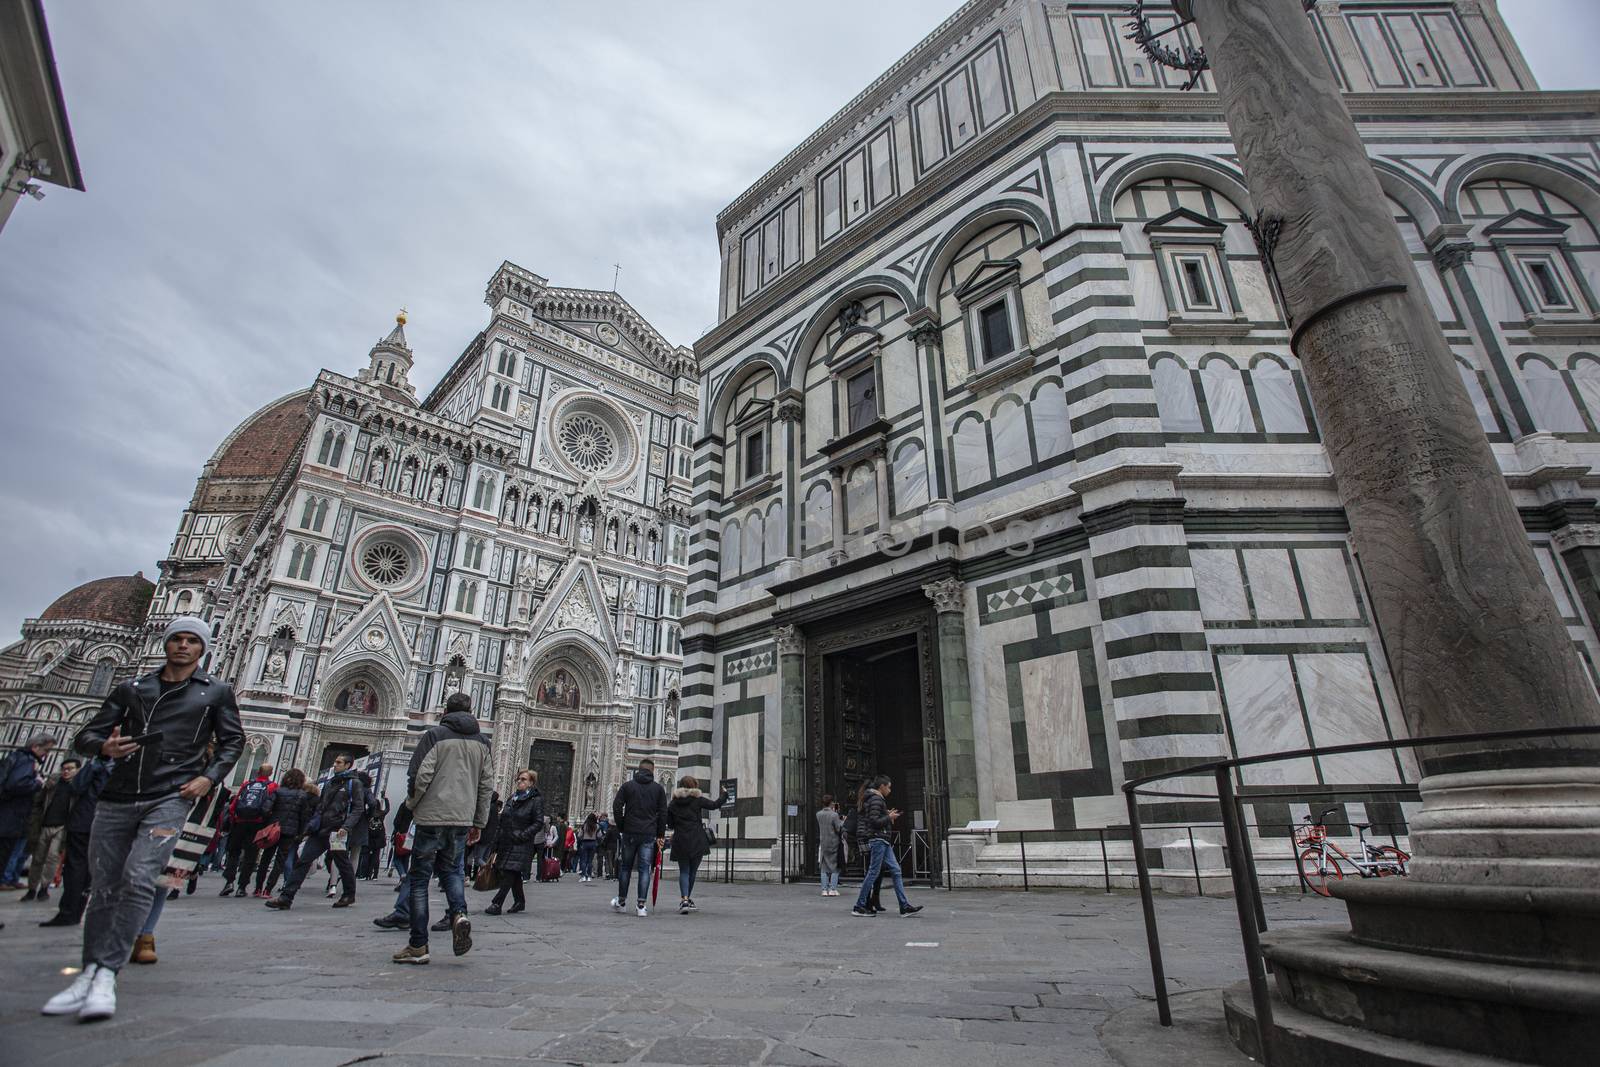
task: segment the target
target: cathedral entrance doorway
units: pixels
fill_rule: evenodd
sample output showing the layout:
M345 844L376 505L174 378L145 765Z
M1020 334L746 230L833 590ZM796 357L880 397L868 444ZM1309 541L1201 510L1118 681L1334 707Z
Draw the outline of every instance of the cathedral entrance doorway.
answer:
M816 821L811 817L824 793L833 793L845 813L852 807L860 784L878 774L888 775L893 785L888 804L902 812L895 826L896 851L908 876L938 878L939 849L945 827L944 755L941 712L937 702L935 651L931 612L923 610L887 622L820 637L811 642L807 663L807 763L813 796L786 799L787 804L799 803L807 842L803 870L812 874L816 865Z
M569 814L570 794L574 752L572 744L564 741L536 738L531 747L527 766L538 773L538 787L541 792L546 814L553 818L564 813Z
M337 757L344 754L353 761L370 753L367 746L348 743L330 743L324 746L318 769L319 774L328 771Z

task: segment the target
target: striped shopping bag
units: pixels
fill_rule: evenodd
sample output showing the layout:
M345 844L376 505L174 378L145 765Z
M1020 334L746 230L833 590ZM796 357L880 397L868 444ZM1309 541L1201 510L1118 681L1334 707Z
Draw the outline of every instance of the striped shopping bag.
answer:
M181 888L193 874L216 832L216 824L220 812L221 790L213 789L193 805L180 832L178 843L158 882L161 887L172 889Z

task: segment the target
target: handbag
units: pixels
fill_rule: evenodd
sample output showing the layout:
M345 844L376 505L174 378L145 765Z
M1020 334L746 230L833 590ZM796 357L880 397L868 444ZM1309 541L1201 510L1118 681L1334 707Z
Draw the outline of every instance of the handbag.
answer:
M279 823L274 822L261 829L253 838L255 845L263 849L275 847L281 840L281 827Z
M702 822L702 824L708 848L714 848L717 843L717 836L715 831L711 824Z
M496 857L491 855L486 863L481 865L473 883L473 890L480 892L487 892L495 890L498 886L498 875L494 865Z

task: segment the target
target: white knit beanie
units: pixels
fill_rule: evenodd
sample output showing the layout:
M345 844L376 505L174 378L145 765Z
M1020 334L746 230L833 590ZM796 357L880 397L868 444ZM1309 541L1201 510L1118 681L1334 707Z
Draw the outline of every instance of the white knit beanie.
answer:
M204 651L208 651L212 640L212 632L210 626L203 620L197 617L189 616L174 618L167 626L163 636L163 645L176 634L183 633L192 634L200 638L204 647Z

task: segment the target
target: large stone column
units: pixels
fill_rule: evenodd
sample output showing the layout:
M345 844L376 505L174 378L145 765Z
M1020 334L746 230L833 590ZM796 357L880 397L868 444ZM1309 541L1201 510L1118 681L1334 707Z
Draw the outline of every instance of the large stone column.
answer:
M949 796L947 817L950 827L962 827L979 817L976 753L965 619L965 585L957 579L946 579L925 585L922 590L933 602L937 617L937 643L945 749L946 781Z
M1212 68L1253 201L1263 220L1283 226L1271 253L1297 356L1302 363L1385 644L1406 722L1413 736L1600 723L1600 708L1533 555L1520 520L1368 159L1299 0L1188 0ZM1559 774L1565 783L1600 782L1594 739L1561 744L1535 741L1514 748L1466 745L1422 752L1424 776L1450 776L1423 782L1429 809L1417 824L1419 855L1462 854L1477 813L1515 803L1520 773L1502 768L1592 767ZM1484 840L1468 849L1477 864L1418 862L1416 875L1462 881L1539 882L1539 867L1481 851ZM1549 805L1548 774L1531 774L1532 805ZM1525 833L1516 848L1540 851ZM1492 784L1492 799L1474 790Z
M804 672L805 638L797 626L781 625L774 628L773 633L779 660L780 708L780 750L783 754L806 755Z

